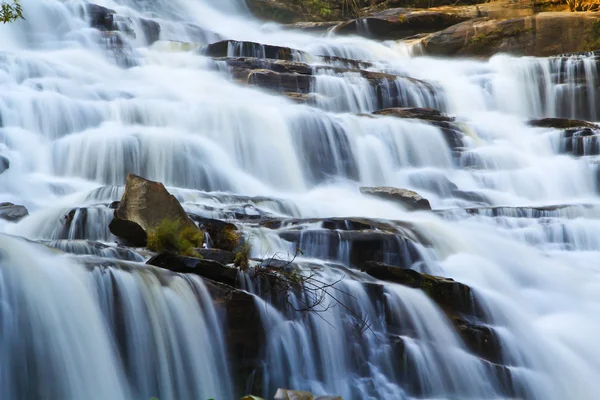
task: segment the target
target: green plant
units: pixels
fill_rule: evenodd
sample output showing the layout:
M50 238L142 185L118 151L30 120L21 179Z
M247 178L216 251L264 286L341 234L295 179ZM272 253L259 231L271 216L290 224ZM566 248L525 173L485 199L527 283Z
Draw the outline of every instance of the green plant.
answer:
M19 0L13 0L12 4L2 1L0 9L0 21L5 24L19 19L24 19L22 7L19 2Z
M239 248L236 252L234 260L234 265L242 270L247 270L249 266L249 259L251 250L251 246L249 242L245 241Z
M196 257L199 255L194 248L201 247L204 241L204 233L196 227L189 225L185 226L181 220L169 220L165 219L156 228L149 231L147 238L147 249L158 252L166 250L175 252L182 255Z

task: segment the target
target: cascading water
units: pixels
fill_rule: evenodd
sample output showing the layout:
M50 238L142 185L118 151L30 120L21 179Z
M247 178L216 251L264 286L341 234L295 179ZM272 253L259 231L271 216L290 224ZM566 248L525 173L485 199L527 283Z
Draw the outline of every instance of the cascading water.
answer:
M98 29L94 8L77 0L22 0L27 20L0 27L0 168L0 202L22 203L32 214L17 223L0 220L0 391L1 399L85 399L232 400L247 388L269 398L279 386L341 396L346 400L423 398L476 399L594 400L600 397L598 334L600 229L597 128L567 130L530 126L533 118L564 117L598 121L598 74L595 54L542 59L495 56L488 61L443 60L411 56L405 47L355 37L315 36L262 24L250 17L242 0L97 0L98 5L114 10L116 29ZM190 213L200 217L236 220L253 244L253 256L294 255L296 246L304 252L293 260L303 274L335 286L339 296L322 304L322 313L300 313L306 291L286 297L244 272L240 285L254 297L264 341L254 384L245 385L229 357L238 350L227 347L226 319L216 289L195 275L177 274L144 265L148 253L118 246L108 228L112 202L120 200L128 172L163 182ZM380 280L357 270L367 251L369 260L455 279L471 288L458 316L416 289ZM258 78L238 84L240 57L268 57L267 50L253 42L299 50L285 58L292 64L268 64L281 75L275 91ZM414 189L430 200L435 212L409 212L394 204L361 195L357 187L383 185ZM420 119L368 114L386 107L434 107L456 119ZM478 354L455 328L488 333L501 352ZM223 39L237 40L221 58L201 55L204 46ZM265 219L287 220L273 229L256 222ZM286 85L286 68L295 68L294 85ZM373 235L364 234L364 224L372 224Z

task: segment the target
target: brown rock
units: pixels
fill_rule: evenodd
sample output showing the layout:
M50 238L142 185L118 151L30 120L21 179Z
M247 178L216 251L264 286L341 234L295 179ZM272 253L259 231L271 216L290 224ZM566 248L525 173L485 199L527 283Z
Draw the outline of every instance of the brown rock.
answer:
M178 200L168 192L162 183L151 181L133 174L128 174L125 192L118 206L115 210L113 219L109 225L110 231L128 244L135 246L145 246L148 231L157 227L165 220L174 221L180 220L182 228L189 227L199 229L188 216L181 206Z
M435 32L449 27L464 21L469 18L457 14L441 12L423 11L415 11L403 8L394 8L370 15L366 17L344 22L333 29L333 32L340 34L354 34L381 40L396 40L423 33Z
M431 34L421 40L424 53L429 55L450 56L465 56L488 57L496 53L503 52L515 55L543 57L573 52L590 51L600 48L600 30L597 25L600 20L600 16L596 13L571 13L547 12L530 16L500 20L494 20L485 18L468 21L450 27L440 32Z
M430 202L416 192L406 189L390 187L361 187L360 189L361 193L379 198L384 200L398 202L410 210L431 210Z

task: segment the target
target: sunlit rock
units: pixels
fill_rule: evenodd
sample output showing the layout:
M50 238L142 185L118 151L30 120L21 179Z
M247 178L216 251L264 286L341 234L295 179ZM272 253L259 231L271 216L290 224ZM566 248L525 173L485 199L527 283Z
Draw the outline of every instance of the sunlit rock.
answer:
M198 229L180 205L179 201L167 191L162 183L151 181L130 173L127 179L124 194L118 207L114 212L114 217L109 226L111 232L122 239L127 243L134 246L145 246L147 238L148 231L157 227L164 221L180 221L182 229L186 227Z
M381 199L389 201L398 202L410 210L431 210L431 206L428 200L424 198L419 194L411 190L391 187L361 187L360 190L363 194L380 198Z

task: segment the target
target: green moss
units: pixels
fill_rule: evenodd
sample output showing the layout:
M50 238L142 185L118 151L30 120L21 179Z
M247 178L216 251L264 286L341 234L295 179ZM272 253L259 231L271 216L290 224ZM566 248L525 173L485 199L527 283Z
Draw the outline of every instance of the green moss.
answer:
M234 261L234 265L242 270L248 269L249 265L249 259L251 250L251 246L247 240L238 249L235 254Z
M157 252L165 251L172 251L179 254L187 256L197 257L198 255L194 248L201 247L204 241L204 233L197 228L190 226L185 226L181 220L163 220L158 227L149 231L147 239L147 249Z
M582 50L585 51L592 51L600 49L600 20L594 22L590 28L586 29L585 39Z

